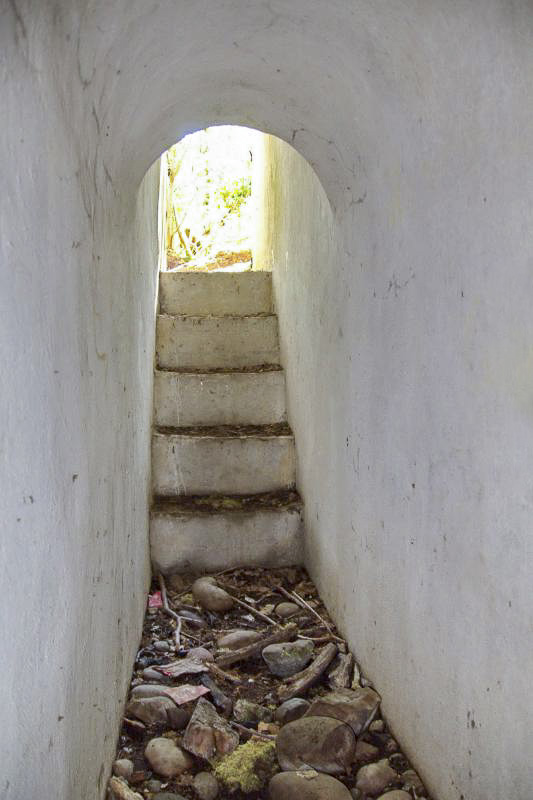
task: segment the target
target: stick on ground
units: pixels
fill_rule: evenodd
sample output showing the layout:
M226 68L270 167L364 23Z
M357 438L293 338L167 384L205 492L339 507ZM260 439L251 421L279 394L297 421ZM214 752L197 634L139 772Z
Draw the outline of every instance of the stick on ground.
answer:
M322 675L338 652L337 644L333 643L328 643L311 664L303 671L291 677L291 681L289 685L282 686L278 691L278 696L280 701L284 701L299 696L314 684Z

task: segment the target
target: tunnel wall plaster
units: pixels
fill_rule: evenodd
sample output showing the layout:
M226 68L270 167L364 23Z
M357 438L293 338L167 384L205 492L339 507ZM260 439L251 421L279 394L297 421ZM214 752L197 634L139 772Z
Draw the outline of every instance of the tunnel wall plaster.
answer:
M2 612L2 800L20 800L38 793L63 800L102 798L147 586L147 522L156 253L157 169L142 178L159 154L184 134L213 123L245 124L276 135L293 145L315 170L331 206L298 160L287 159L285 179L296 173L311 196L302 205L300 193L286 182L281 198L295 209L280 226L273 250L282 339L299 347L284 346L292 421L298 438L299 482L306 501L309 567L369 676L380 686L389 720L437 798L478 800L503 795L529 799L533 753L528 725L531 597L530 586L532 493L531 246L533 92L532 7L530 0L441 0L223 1L13 0L0 4L0 68L2 72L1 337ZM303 242L319 222L332 236L313 253ZM512 712L512 735L501 734Z

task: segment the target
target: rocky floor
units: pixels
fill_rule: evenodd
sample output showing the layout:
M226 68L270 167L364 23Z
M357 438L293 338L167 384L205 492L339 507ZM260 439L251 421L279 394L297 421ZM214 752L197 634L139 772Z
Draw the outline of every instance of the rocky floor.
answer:
M420 800L428 795L380 715L380 696L361 674L355 660L333 624L305 571L298 568L275 569L234 569L212 577L178 576L156 581L152 587L139 650L109 786L109 797L119 800L204 800L245 799L297 800Z

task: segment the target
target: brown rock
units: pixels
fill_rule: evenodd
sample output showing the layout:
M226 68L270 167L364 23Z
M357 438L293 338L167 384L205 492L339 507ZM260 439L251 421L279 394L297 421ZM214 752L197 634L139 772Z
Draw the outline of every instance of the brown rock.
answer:
M307 716L323 716L335 718L348 724L357 737L368 727L379 707L380 697L376 692L369 688L360 688L355 690L347 689L339 689L324 696L316 698L307 712Z
M217 585L213 579L205 578L200 578L193 583L192 590L193 596L200 606L206 610L214 612L225 612L233 607L234 602L228 593Z
M140 720L149 726L154 725L169 726L177 730L181 729L186 725L189 718L189 714L185 709L179 708L176 705L169 697L153 697L149 698L134 699L129 702L126 708L126 713Z
M304 770L306 771L283 772L276 775L271 779L268 790L269 794L269 800L316 800L351 800L350 792L340 781L326 774L321 774L314 770Z
M355 756L356 761L363 764L368 763L377 759L379 755L379 749L373 745L364 741L359 740L356 747Z
M377 796L383 793L385 789L398 780L398 774L390 765L387 759L383 759L378 762L361 767L357 772L356 781L356 787L364 794L372 796Z
M184 772L193 766L193 761L190 756L174 743L171 739L161 737L150 740L146 748L144 754L153 771L166 778L171 778Z
M232 752L239 745L239 736L218 714L214 706L203 697L198 702L185 732L183 740L183 747L188 751L206 760Z
M282 769L286 771L299 770L303 767L308 766L319 771L335 775L345 773L354 759L356 743L356 738L349 726L337 720L326 717L306 716L285 725L277 736L276 744L278 761Z
M310 703L306 700L302 698L293 698L282 703L275 712L275 719L282 725L286 724L302 717L310 707Z
M405 791L401 790L393 790L380 796L377 800L412 800L412 795Z
M227 649L236 650L256 642L261 639L261 634L256 631L241 629L237 629L218 638L217 641L217 646L222 649Z
M285 619L291 616L297 612L302 610L300 606L295 603L291 602L280 602L275 608L275 612L278 617Z

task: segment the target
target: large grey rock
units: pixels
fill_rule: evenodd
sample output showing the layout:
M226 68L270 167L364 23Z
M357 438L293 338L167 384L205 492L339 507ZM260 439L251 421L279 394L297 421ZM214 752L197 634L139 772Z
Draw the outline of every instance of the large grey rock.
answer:
M194 777L193 784L194 789L200 800L215 800L219 792L219 785L217 780L212 773L203 771L199 773Z
M314 770L304 770L306 771L285 772L279 773L272 778L269 785L269 800L317 800L351 800L350 792L340 781L326 774L321 774Z
M172 778L192 768L194 762L189 755L171 740L163 737L159 737L151 740L146 747L144 755L153 771L158 774L166 778Z
M279 706L275 713L275 717L276 721L283 725L301 718L310 707L310 703L306 700L302 698L293 698L286 701Z
M233 607L234 601L227 592L217 585L212 579L206 578L200 578L193 583L192 592L195 599L205 610L216 612L222 612L227 611Z
M254 724L260 721L270 722L272 719L272 714L269 709L245 699L241 698L235 702L233 712L235 720L240 723L245 724Z
M217 643L218 647L222 649L227 649L236 650L256 642L261 638L261 634L259 632L245 629L237 629L218 638Z
M278 734L276 744L278 762L283 770L288 771L299 770L304 767L308 766L319 771L335 775L346 773L355 758L356 738L351 728L343 722L330 718L306 716L285 725Z
M383 794L384 790L398 781L398 774L390 765L387 759L383 759L378 762L361 767L358 771L356 777L356 786L364 795L377 796Z
M311 659L314 651L314 645L312 641L308 640L299 640L292 642L286 642L270 645L264 648L262 652L262 656L268 667L271 673L279 677L289 677L304 669Z
M349 725L357 737L369 726L379 707L380 697L376 692L369 688L359 688L354 690L350 689L338 689L314 700L307 713L308 716L325 716L340 720Z
M148 698L134 699L129 702L126 707L126 713L140 720L149 726L154 725L168 726L178 731L187 724L189 718L189 714L185 709L177 707L175 703L168 697L150 697Z
M183 747L188 751L206 760L210 760L216 755L224 755L233 751L239 745L239 736L217 712L214 706L203 697L198 702L185 732L183 740Z

